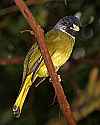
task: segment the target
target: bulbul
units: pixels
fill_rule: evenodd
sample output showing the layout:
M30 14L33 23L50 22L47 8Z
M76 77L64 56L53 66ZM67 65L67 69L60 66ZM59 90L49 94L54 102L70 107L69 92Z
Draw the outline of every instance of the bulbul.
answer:
M46 43L47 46L56 71L68 60L72 52L74 44L75 44L75 37L77 34L79 30L79 20L77 17L73 16L66 16L64 17L58 21L56 25L50 31L46 33L45 37ZM35 82L37 77L45 78L49 76L48 75L47 69L42 56L39 48L37 44L37 42L35 42L32 46L28 53L27 54L24 63L24 68L23 72L22 85L21 90L19 94L13 107L13 111L16 117L19 117L21 113L22 108L26 97L31 86Z

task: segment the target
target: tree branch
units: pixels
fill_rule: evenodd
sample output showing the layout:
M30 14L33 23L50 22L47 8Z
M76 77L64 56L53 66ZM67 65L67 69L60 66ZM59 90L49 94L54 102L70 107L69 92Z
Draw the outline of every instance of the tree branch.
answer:
M15 64L22 64L24 59L25 58L19 57L15 57L13 58L0 58L0 65L4 65Z
M13 5L7 8L3 8L5 9L0 10L0 17L3 16L4 16L8 14L13 13L19 10L18 9L16 6L17 5ZM29 7L30 6L34 4L36 4L34 5L38 4L40 3L36 0L27 0L26 3Z
M67 121L69 125L76 125L76 123L70 108L70 106L67 100L62 87L59 81L57 73L56 74L54 66L53 64L49 53L47 47L45 43L44 32L43 30L38 23L37 24L33 16L32 15L32 14L27 7L25 3L21 0L15 0L16 5L17 5L24 16L34 32L35 32L35 35L37 39L39 47L40 47L41 53L44 59L44 61L46 65L47 69L52 81L54 89L55 89L55 94L56 92L57 97L60 107L61 108L66 120Z

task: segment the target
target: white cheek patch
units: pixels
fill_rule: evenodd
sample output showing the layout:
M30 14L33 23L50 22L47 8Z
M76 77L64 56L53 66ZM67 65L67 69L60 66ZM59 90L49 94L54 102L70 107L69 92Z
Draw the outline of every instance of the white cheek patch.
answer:
M69 28L75 31L79 31L80 30L79 27L74 24L72 25L74 26Z
M79 31L79 29L80 31L79 26L75 25L74 23L72 28L71 26L71 28L75 31Z

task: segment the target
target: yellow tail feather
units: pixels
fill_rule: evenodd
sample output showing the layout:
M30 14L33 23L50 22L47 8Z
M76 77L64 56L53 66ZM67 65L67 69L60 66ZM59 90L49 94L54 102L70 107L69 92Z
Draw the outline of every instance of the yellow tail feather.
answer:
M33 73L32 73L28 75L24 83L20 93L16 100L15 105L14 103L13 111L15 116L18 117L20 116L23 105L26 97L31 86L33 82L31 81ZM37 74L34 78L34 82L36 80L37 76Z

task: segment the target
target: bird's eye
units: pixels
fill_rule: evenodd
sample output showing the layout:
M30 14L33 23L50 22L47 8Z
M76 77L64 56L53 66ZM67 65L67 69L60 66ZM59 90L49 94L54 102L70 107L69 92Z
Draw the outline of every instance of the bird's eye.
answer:
M76 26L77 25L73 24L73 28L76 28Z
M69 28L72 29L75 31L79 31L80 30L78 26L74 24L72 25L74 26Z

